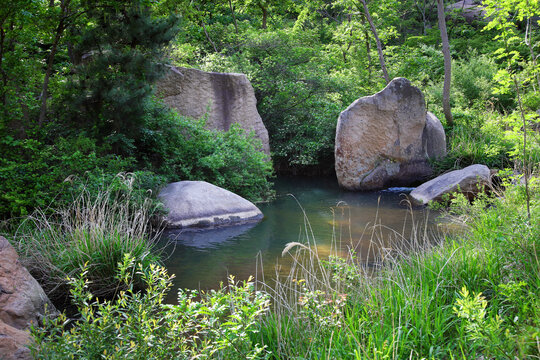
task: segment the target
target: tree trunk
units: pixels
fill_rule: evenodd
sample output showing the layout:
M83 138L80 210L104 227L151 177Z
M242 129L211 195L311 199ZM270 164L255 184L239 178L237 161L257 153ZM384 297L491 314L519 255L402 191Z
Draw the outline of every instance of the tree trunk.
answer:
M423 0L423 6L420 6L419 1L420 0L415 0L415 4L419 11L422 17L423 29L423 35L426 35L427 33L427 27L426 8L426 0Z
M259 7L261 8L263 17L262 18L262 29L266 29L267 27L267 15L268 17L267 9L263 4L259 3Z
M437 3L438 16L438 20L440 32L442 43L442 50L444 58L444 75L443 98L443 110L448 127L449 126L453 126L453 119L451 111L450 102L451 74L451 58L448 38L445 19L444 5L443 0L438 0Z
M65 28L65 20L66 16L65 12L70 0L62 0L60 6L60 18L59 23L56 30L56 33L48 60L48 62L43 84L41 95L41 105L38 123L42 124L45 119L47 108L48 87L49 81L52 71L53 64L59 42L61 38Z
M527 155L527 124L521 98L520 89L517 78L516 74L514 74L513 79L516 91L523 127L523 168L525 184L526 198L526 203L527 215L529 222L531 217L530 212L530 202L529 183L528 185L529 177L529 171Z
M531 56L532 63L536 73L535 76L536 78L539 91L540 91L540 77L536 69L537 67L536 57L534 51L534 46L532 43L532 32L531 19L530 16L527 20L527 25L525 35L525 42L526 44L529 48ZM534 85L533 83L533 87L534 89ZM535 91L536 93L536 88Z
M347 17L347 21L350 28L349 33L350 38L348 42L346 50L342 50L343 54L344 63L347 63L347 54L351 47L353 42L352 37L353 39L353 29L351 25L352 16L351 11L352 11L350 7L349 6Z
M237 34L239 33L238 28L237 21L235 15L234 8L231 0L229 0L229 5L232 15L234 23L236 35Z
M0 88L0 94L1 102L5 107L7 99L6 94L7 80L7 76L3 70L2 65L4 54L5 32L3 28L3 23L4 22L0 23L0 73L2 76L2 82L3 86L1 90ZM7 108L3 108L6 110L7 112Z
M203 28L203 29L208 41L209 41L213 48L216 53L218 52L217 48L215 44L210 37L205 25L204 20L201 20L201 25Z
M369 34L367 29L365 26L365 17L362 17L361 19L364 30L365 43L368 63L368 83L371 84L372 70L372 68L371 63L372 65L371 56L371 47L369 38Z
M383 74L383 76L387 84L390 82L385 62L381 44L376 28L370 15L369 10L367 6L366 0L360 0L363 6L363 10L372 32L376 42L379 58L380 64Z

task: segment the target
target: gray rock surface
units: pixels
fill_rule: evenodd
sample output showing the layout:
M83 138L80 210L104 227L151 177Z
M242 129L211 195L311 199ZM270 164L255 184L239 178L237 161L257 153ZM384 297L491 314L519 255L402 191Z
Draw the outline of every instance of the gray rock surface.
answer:
M454 11L458 12L469 24L476 20L481 21L485 19L486 12L480 1L474 0L461 0L447 6L445 11L448 13Z
M252 86L245 74L205 72L195 69L176 67L169 67L168 73L156 83L158 92L166 104L177 110L179 114L197 119L201 118L207 113L206 127L214 130L227 131L234 122L247 131L254 131L256 137L260 139L263 145L263 149L266 154L270 154L268 133L256 108L256 100Z
M486 165L472 165L460 170L456 170L439 176L421 185L411 192L409 196L415 205L423 205L433 201L437 202L442 200L444 195L459 192L464 194L471 199L477 194L482 187L491 185L491 174L490 170Z
M426 151L426 156L431 159L440 159L446 157L446 138L444 129L441 122L435 115L430 112L427 112L426 119L426 124L424 130L423 136L424 142L424 147Z
M229 191L203 181L180 181L168 185L159 193L159 197L169 212L165 219L165 226L172 228L188 228L192 227L205 228L209 228L221 226L247 223L261 220L263 216L262 212L252 203L245 199Z
M350 190L372 190L395 186L405 186L426 179L432 172L426 156L426 145L432 142L424 131L426 124L426 111L424 97L421 91L404 78L395 78L383 90L376 94L358 99L340 114L337 125L335 151L335 169L340 186Z
M29 330L32 325L39 326L44 316L56 314L56 310L38 283L20 263L18 255L6 238L0 236L0 359L30 359L30 353L27 348L30 341Z

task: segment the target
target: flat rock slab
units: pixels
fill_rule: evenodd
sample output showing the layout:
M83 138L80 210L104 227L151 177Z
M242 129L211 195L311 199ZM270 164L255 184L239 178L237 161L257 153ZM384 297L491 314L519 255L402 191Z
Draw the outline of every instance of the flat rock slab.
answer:
M268 131L265 127L256 107L257 102L252 85L245 74L229 73L206 72L196 69L170 66L165 76L156 83L157 89L166 104L177 111L181 115L197 119L207 116L205 125L209 129L213 130L228 131L232 124L236 123L246 131L253 131L256 137L262 141L262 150L269 156L270 152Z
M224 189L203 181L181 181L167 185L158 195L165 207L169 212L164 220L167 227L172 228L212 228L222 226L241 224L258 221L263 218L263 214L254 204L238 195Z
M411 192L409 196L415 205L425 205L432 201L438 202L442 200L444 195L458 192L466 195L467 197L472 198L485 186L489 186L491 182L490 170L486 165L472 165L460 170L456 170L439 176L421 185Z

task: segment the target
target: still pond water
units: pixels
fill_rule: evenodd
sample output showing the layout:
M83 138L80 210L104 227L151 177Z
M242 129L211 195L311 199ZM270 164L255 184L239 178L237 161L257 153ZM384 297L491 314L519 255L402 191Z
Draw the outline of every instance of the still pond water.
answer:
M237 279L244 280L258 271L259 280L264 273L266 279L275 278L276 262L280 264L281 272L287 272L290 256L282 257L282 252L287 243L315 241L321 255L328 255L332 250L344 253L353 248L359 258L370 260L382 241L385 247L391 248L393 243L403 241L402 233L407 239L415 232L438 233L438 214L424 209L411 210L407 203L407 197L402 191L350 192L340 189L335 178L308 178L288 177L275 180L276 199L270 203L257 205L264 214L264 219L258 223L204 231L168 231L162 237L162 243L170 242L166 249L167 258L165 264L169 272L176 275L173 288L209 289L218 287L221 281L226 282L228 274L235 275ZM171 298L167 301L174 301L176 291L171 291Z

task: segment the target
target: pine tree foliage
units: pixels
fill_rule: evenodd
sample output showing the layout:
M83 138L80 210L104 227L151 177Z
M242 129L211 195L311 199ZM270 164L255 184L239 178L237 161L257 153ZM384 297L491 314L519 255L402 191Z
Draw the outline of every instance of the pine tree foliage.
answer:
M166 17L155 17L147 3L141 0L103 1L97 3L88 0L82 3L83 8L87 11L90 25L81 31L80 39L75 52L80 56L81 62L76 69L76 76L72 79L70 95L73 108L72 116L78 119L83 127L99 140L111 144L116 153L130 154L132 150L133 140L138 138L140 129L144 121L145 105L152 93L152 83L162 75L164 66L161 62L164 48L178 32L178 18L173 15Z

